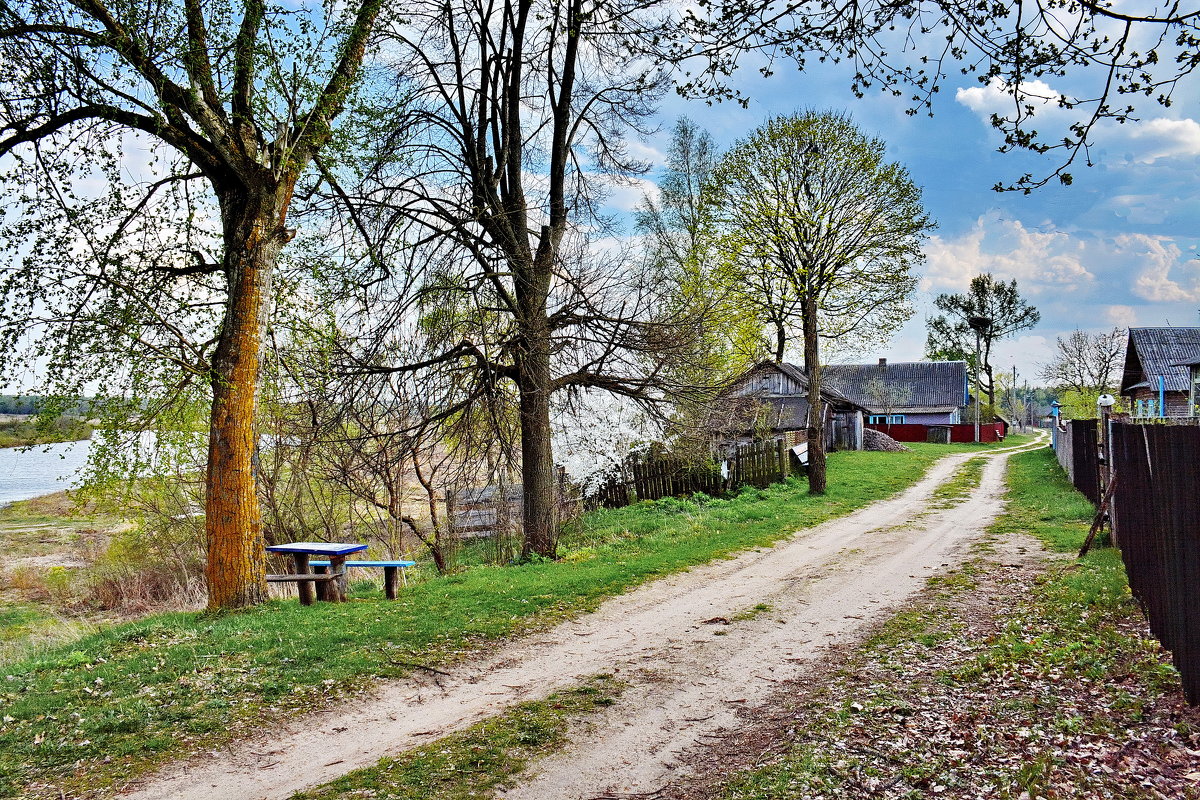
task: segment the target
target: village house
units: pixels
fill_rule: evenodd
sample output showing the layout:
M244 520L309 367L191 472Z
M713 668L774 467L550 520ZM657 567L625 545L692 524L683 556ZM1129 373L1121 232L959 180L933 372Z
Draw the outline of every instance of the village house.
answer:
M1146 327L1130 328L1120 388L1120 393L1125 399L1131 415L1135 418L1197 417L1197 396L1196 385L1200 370L1200 327Z
M784 439L790 447L805 441L809 408L807 397L808 383L805 371L794 364L763 361L737 377L714 403L710 423L723 441L739 444L757 439ZM862 432L866 409L831 387L824 387L821 392L826 445L830 449L862 449Z
M867 424L952 425L968 422L965 413L969 400L967 363L963 361L931 362L903 362L889 363L884 357L875 364L830 364L823 369L824 383L853 402L867 409Z

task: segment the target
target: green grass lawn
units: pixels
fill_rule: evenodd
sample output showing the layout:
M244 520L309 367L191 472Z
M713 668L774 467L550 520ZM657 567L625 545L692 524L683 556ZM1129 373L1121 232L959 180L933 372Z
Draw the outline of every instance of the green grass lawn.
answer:
M802 479L759 490L749 489L730 499L665 500L591 514L564 536L563 560L518 566L477 568L410 586L395 603L374 595L339 605L274 602L245 612L218 616L176 613L115 626L37 658L0 667L0 796L60 796L103 787L143 772L168 758L242 736L276 714L321 705L378 679L403 675L416 664L446 664L490 642L594 608L601 600L660 575L774 542L797 529L811 526L892 495L915 482L936 458L949 452L996 447L917 445L909 453L837 453L830 456L830 491L824 497L809 497Z

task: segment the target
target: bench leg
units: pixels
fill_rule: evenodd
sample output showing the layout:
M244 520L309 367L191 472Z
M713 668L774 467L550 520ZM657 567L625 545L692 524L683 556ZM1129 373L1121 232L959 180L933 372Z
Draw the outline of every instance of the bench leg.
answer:
M312 605L314 598L314 591L313 584L308 581L301 581L297 583L297 587L300 603L305 606ZM305 553L293 553L294 574L304 574L309 572L309 555Z
M394 566L384 566L385 589L385 595L388 600L397 600L397 577L398 567Z
M341 573L338 577L329 582L330 589L328 595L331 602L345 602L347 598L348 588L347 571L345 565L346 556L332 556L330 560L330 569L335 573Z
M316 600L323 602L328 600L330 591L329 582L324 581L315 583ZM325 566L318 566L313 568L314 573L319 574L327 574L329 568Z

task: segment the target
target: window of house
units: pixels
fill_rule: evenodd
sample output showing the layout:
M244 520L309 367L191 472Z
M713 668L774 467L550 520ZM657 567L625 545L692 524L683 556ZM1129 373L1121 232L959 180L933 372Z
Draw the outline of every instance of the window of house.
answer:
M867 420L869 424L905 424L905 415L899 414L891 415L870 415Z

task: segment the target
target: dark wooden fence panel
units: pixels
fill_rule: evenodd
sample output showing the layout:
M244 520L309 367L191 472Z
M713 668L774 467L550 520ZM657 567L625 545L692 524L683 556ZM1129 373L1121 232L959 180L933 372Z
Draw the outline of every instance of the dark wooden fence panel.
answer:
M1074 465L1071 471L1072 481L1076 488L1098 507L1101 501L1099 450L1099 420L1073 420L1068 423L1068 430L1064 435L1070 437L1071 445L1070 456Z
M1115 475L1113 522L1132 591L1145 611L1153 633L1171 653L1180 675L1188 702L1200 705L1200 457L1200 429L1190 426L1115 424L1113 428L1112 452Z

